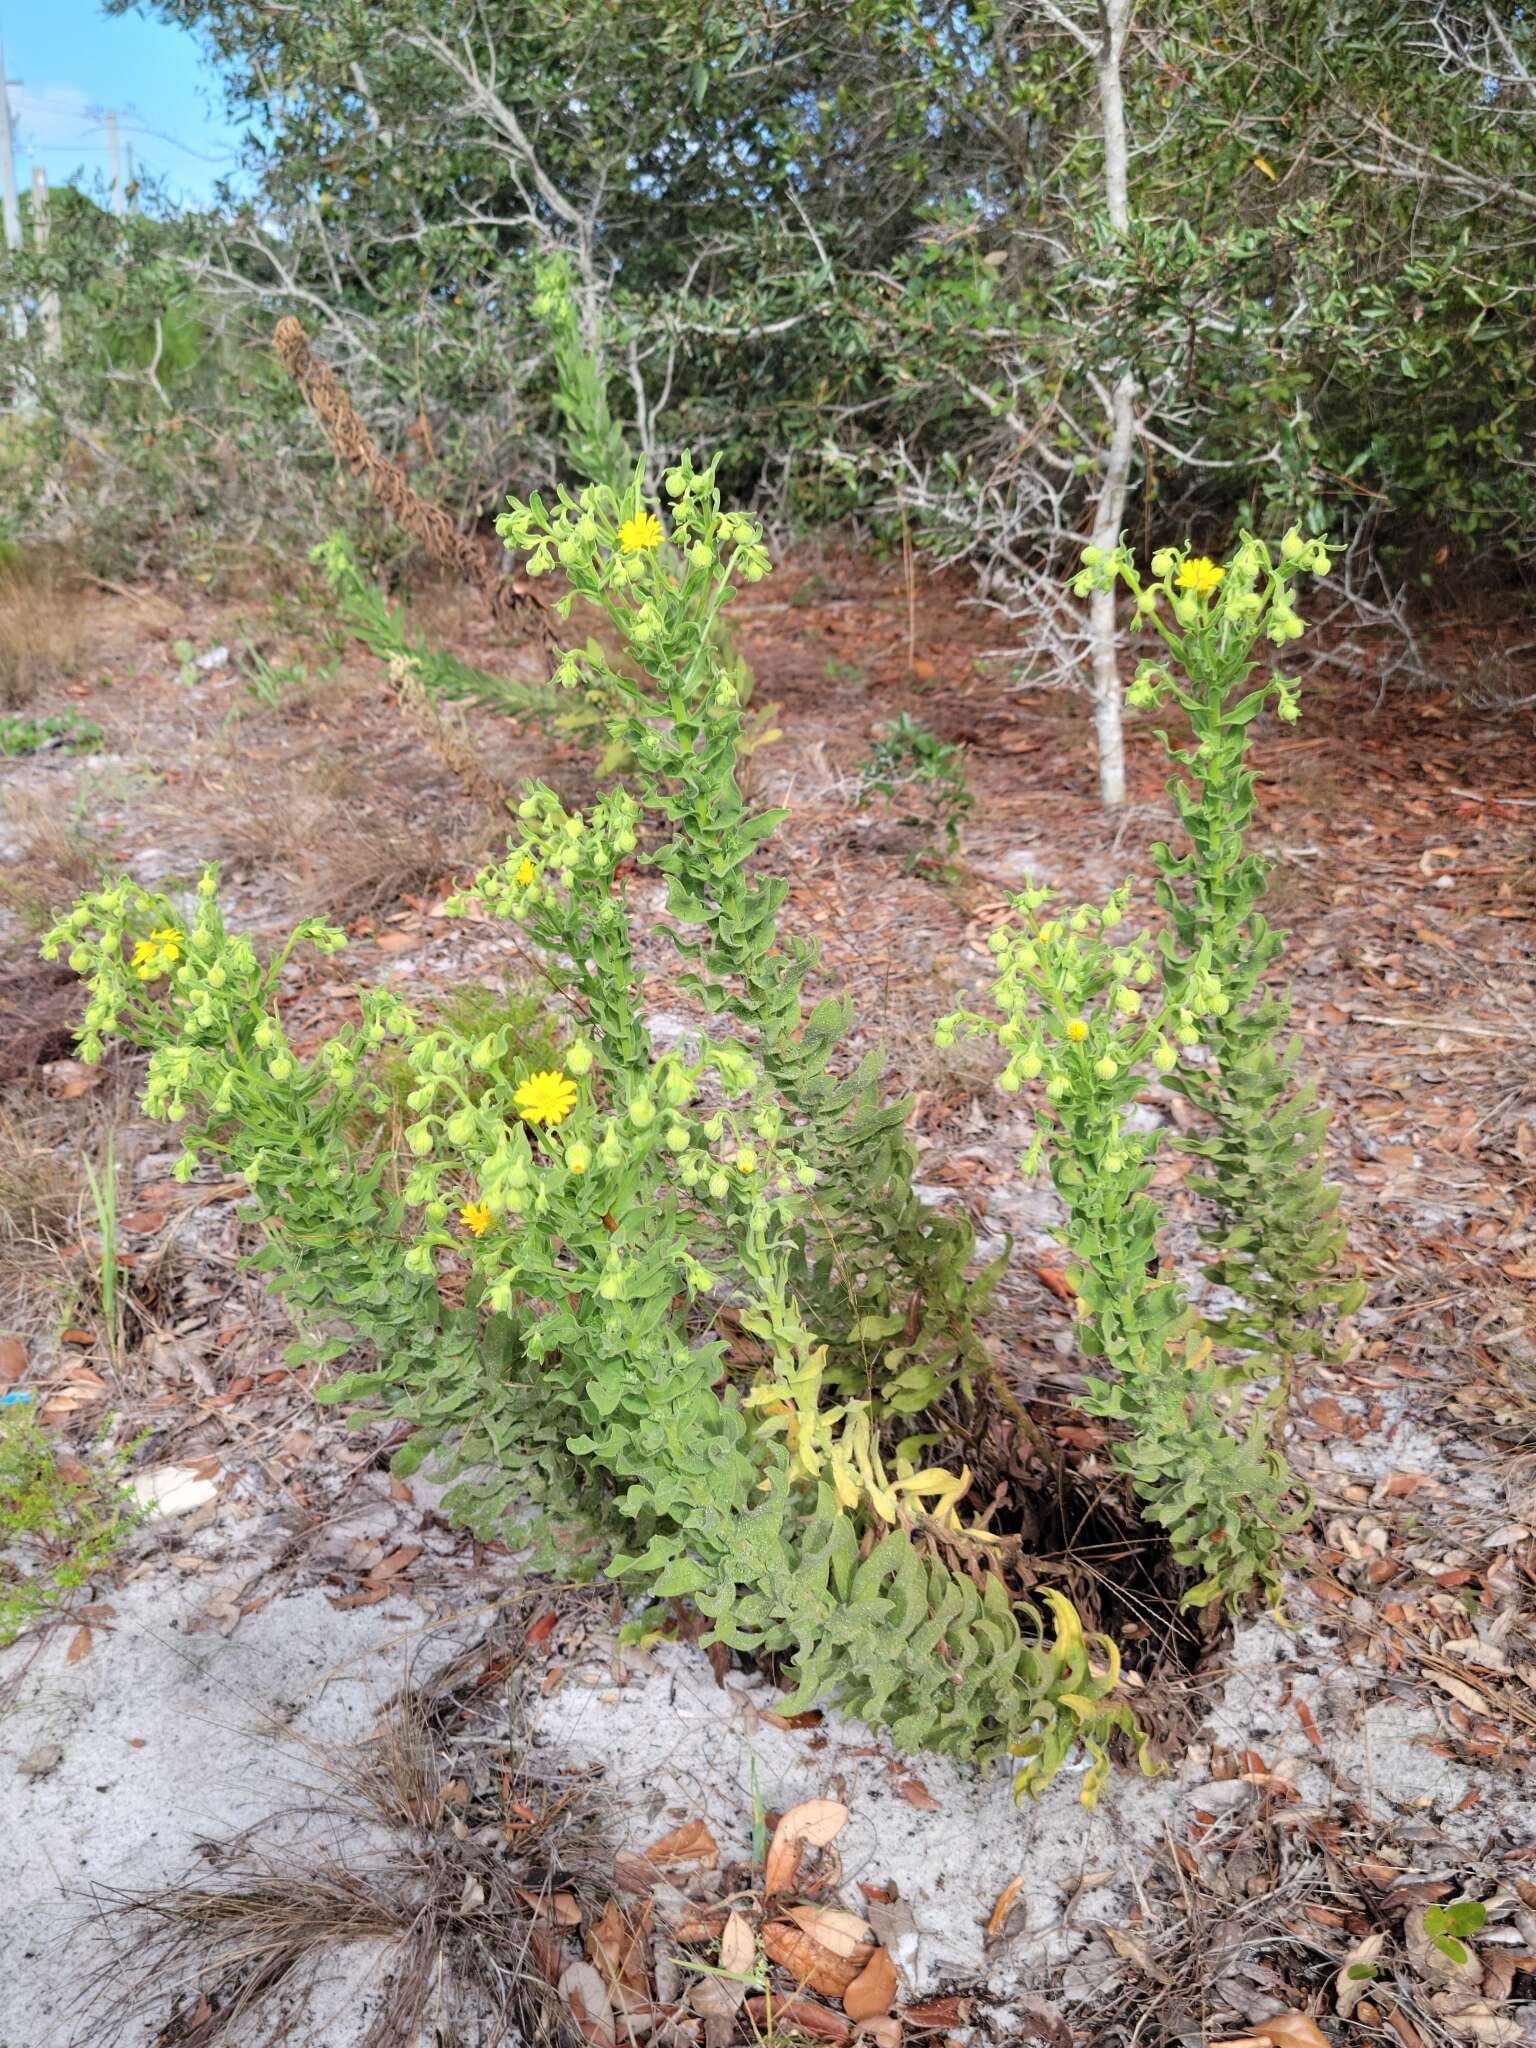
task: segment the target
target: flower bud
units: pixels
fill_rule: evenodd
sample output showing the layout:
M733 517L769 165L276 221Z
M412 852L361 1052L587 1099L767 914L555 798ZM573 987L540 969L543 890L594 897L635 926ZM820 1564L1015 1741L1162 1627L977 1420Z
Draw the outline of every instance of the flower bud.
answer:
M591 1162L591 1150L585 1142L578 1140L566 1147L565 1156L565 1163L572 1173L580 1175L587 1171Z

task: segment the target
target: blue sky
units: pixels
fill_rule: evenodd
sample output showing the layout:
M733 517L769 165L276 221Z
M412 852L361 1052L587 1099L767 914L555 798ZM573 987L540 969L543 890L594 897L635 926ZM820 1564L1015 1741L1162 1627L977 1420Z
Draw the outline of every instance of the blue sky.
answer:
M75 179L89 189L98 173L104 178L108 161L102 115L108 107L117 111L122 141L133 150L134 170L164 181L169 197L181 204L207 200L218 177L233 172L240 133L225 119L217 74L190 33L133 15L107 17L95 0L0 0L0 31L15 126L18 181L25 189L34 163L43 164L53 184Z

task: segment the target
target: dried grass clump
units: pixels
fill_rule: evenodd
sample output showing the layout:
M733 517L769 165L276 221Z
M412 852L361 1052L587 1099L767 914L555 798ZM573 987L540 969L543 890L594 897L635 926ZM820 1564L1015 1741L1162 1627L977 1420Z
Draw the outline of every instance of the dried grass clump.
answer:
M176 2007L160 2038L210 2048L243 2020L262 2016L274 1994L301 1992L322 1962L358 1945L380 1945L381 1997L359 2048L416 2048L419 2039L576 2048L579 2039L539 1957L549 1923L539 1907L558 1891L595 1901L613 1861L593 1820L590 1790L535 1763L513 1710L499 1727L491 1712L510 1663L493 1642L481 1644L423 1685L409 1684L384 1713L374 1738L341 1752L305 1743L312 1779L292 1808L208 1853L216 1873L119 1901L106 1916L132 1966L113 1958L85 1988L98 2040L135 2016L163 2018L167 1997ZM502 1621L496 1639L510 1642L514 1624Z
M29 1327L55 1311L71 1287L62 1253L78 1239L81 1182L76 1171L50 1147L43 1145L16 1115L0 1109L0 1323L15 1322Z
M81 658L86 636L79 596L57 561L47 553L28 553L0 566L0 710L12 710L31 702L42 685L70 672Z
M6 805L7 821L19 840L19 855L0 864L0 907L12 914L30 935L47 929L83 892L98 885L105 857L103 849L80 825L35 789L13 791Z
M343 799L327 773L246 781L237 776L228 785L220 827L226 860L257 870L276 870L292 887L292 909L321 914L338 923L382 910L406 894L419 894L474 867L498 843L490 821L481 816L445 832L436 819L424 821L391 804Z

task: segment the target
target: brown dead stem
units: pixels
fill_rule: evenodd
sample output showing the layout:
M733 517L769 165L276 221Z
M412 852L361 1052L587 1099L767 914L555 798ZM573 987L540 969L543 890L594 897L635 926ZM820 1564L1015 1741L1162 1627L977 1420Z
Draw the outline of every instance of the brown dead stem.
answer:
M456 571L474 584L495 623L504 630L527 634L551 648L557 643L554 628L546 608L531 592L519 588L509 576L499 573L472 539L457 529L442 508L419 496L398 464L385 459L334 372L314 355L300 322L288 315L277 323L272 343L282 365L326 430L337 458L366 480L370 492L439 567Z

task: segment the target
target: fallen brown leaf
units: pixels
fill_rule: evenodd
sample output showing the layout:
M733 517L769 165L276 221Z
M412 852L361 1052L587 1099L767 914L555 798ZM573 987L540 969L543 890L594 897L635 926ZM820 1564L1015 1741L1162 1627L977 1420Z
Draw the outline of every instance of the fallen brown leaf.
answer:
M741 1914L733 1911L728 1916L720 1937L719 1952L719 1969L733 1976L745 1976L752 1970L756 1957L756 1941L751 1926Z
M1261 2022L1254 2023L1242 2040L1269 2044L1269 2048L1331 2048L1327 2038L1309 2016L1295 2012L1283 2012ZM1238 2048L1235 2042L1220 2042L1214 2048Z
M899 2017L909 2026L926 2031L946 2030L969 2024L975 2003L964 1996L948 1995L904 2005L899 2010Z
M72 1665L81 1661L90 1654L94 1642L90 1625L81 1625L73 1632L66 1651L66 1663Z
M1334 1981L1335 2012L1342 2018L1350 2018L1357 2003L1373 1989L1374 1979L1373 1967L1387 1940L1385 1932L1375 1932L1361 1939L1346 1956ZM1357 1970L1371 1974L1351 1975Z
M21 1378L26 1371L28 1360L27 1347L20 1338L13 1336L0 1337L0 1382L12 1384Z
M773 1920L762 1926L760 1937L765 1953L792 1977L797 1987L807 1987L829 1997L841 1999L863 1968L862 1958L843 1955L829 1948L789 1920Z
M898 1780L895 1790L906 1802L918 1810L934 1812L942 1810L940 1804L934 1797L922 1780L913 1775Z
M681 1868L714 1869L719 1867L718 1845L708 1827L701 1819L687 1822L665 1835L643 1852L645 1859L658 1869L673 1870Z
M374 1583L387 1580L397 1575L423 1554L423 1545L402 1545L375 1565L367 1574L368 1581Z
M986 1936L987 1940L994 1940L1000 1936L1023 1888L1025 1878L1020 1874L1011 1879L997 1898L987 1923Z
M797 2030L818 2039L841 2043L849 2040L852 2030L849 2022L827 2008L806 2000L756 1996L747 1998L745 2010L758 2025Z
M637 1909L632 1918L626 1916L611 1897L586 1935L587 1956L603 1976L612 1994L619 1991L634 1998L648 1998L650 1989L645 1957L645 1946L652 1916L649 1901ZM557 1900L571 1895L556 1894Z
M581 1924L581 1913L579 1905L573 1894L567 1892L547 1893L514 1886L516 1897L535 1917L557 1926L576 1927ZM467 1803L467 1789L466 1785L461 1803Z
M849 1958L863 1957L874 1944L873 1930L867 1922L851 1912L827 1906L802 1906L789 1909L786 1916L814 1939L836 1954Z
M589 1962L578 1960L567 1965L558 1979L557 1994L565 2003L577 2028L593 2048L613 2048L616 2038L614 2012L601 1976Z
M791 1888L798 1873L803 1846L826 1847L846 1825L849 1818L849 1809L839 1801L821 1799L803 1802L787 1810L780 1818L771 1841L765 1866L765 1896L771 1896Z
M891 2013L898 1987L895 1966L888 1952L878 1947L842 1996L844 2009L851 2019L864 2020Z

